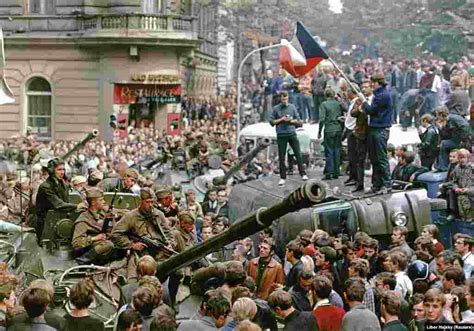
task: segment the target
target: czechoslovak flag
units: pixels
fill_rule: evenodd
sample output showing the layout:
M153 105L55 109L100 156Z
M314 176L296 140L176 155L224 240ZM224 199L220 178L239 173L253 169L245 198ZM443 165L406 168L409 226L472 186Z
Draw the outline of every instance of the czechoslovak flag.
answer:
M296 32L291 42L282 38L281 42L282 46L280 48L279 60L281 67L294 77L301 77L311 70L320 62L325 59L330 58L317 42L306 29L301 22L296 22Z

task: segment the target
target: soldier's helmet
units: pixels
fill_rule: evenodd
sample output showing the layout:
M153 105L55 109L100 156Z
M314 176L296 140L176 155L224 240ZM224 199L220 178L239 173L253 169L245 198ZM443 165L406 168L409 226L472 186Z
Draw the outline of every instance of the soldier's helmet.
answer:
M429 273L429 266L427 263L420 260L416 260L408 267L407 274L411 281L413 282L417 280L424 280L428 279Z

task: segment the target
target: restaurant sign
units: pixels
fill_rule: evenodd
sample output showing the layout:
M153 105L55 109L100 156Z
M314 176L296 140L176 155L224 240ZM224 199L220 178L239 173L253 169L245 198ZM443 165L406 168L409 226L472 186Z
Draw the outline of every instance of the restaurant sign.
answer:
M139 98L146 98L148 102L155 102L160 104L179 103L181 95L181 87L179 84L175 85L166 85L134 84L114 84L114 104L133 104L137 102Z

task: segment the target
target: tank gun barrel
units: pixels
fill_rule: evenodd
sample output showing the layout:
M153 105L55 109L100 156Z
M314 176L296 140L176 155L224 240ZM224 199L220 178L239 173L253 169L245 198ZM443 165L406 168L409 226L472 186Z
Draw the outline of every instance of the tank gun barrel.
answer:
M266 148L271 144L271 140L268 138L263 138L258 142L256 147L247 153L233 166L229 170L225 175L213 178L213 185L225 185L229 179L236 173L244 166L252 161L252 159L256 157L256 155Z
M86 143L95 138L99 135L99 131L96 129L95 129L87 135L84 139L79 142L70 150L67 153L60 157L61 159L65 160L75 153L75 152L84 147Z
M207 241L199 244L177 255L171 257L159 265L157 275L162 278L179 269L188 265L214 251L236 240L242 239L251 235L271 225L273 221L289 213L324 202L326 197L326 192L325 185L314 180L310 180L294 191L280 202L267 208L261 208L257 211L237 221L227 230L211 238Z

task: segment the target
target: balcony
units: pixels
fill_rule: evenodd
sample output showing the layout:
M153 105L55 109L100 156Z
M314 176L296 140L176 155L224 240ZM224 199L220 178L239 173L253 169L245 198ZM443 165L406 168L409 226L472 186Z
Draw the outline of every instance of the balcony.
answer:
M111 14L107 15L98 15L76 16L69 15L57 16L0 16L0 25L5 33L6 38L10 40L30 38L45 38L70 37L76 39L76 42L82 42L81 38L90 40L92 39L115 38L123 40L129 38L138 38L144 42L158 39L171 40L185 40L197 42L197 35L196 18L191 16L140 14Z

